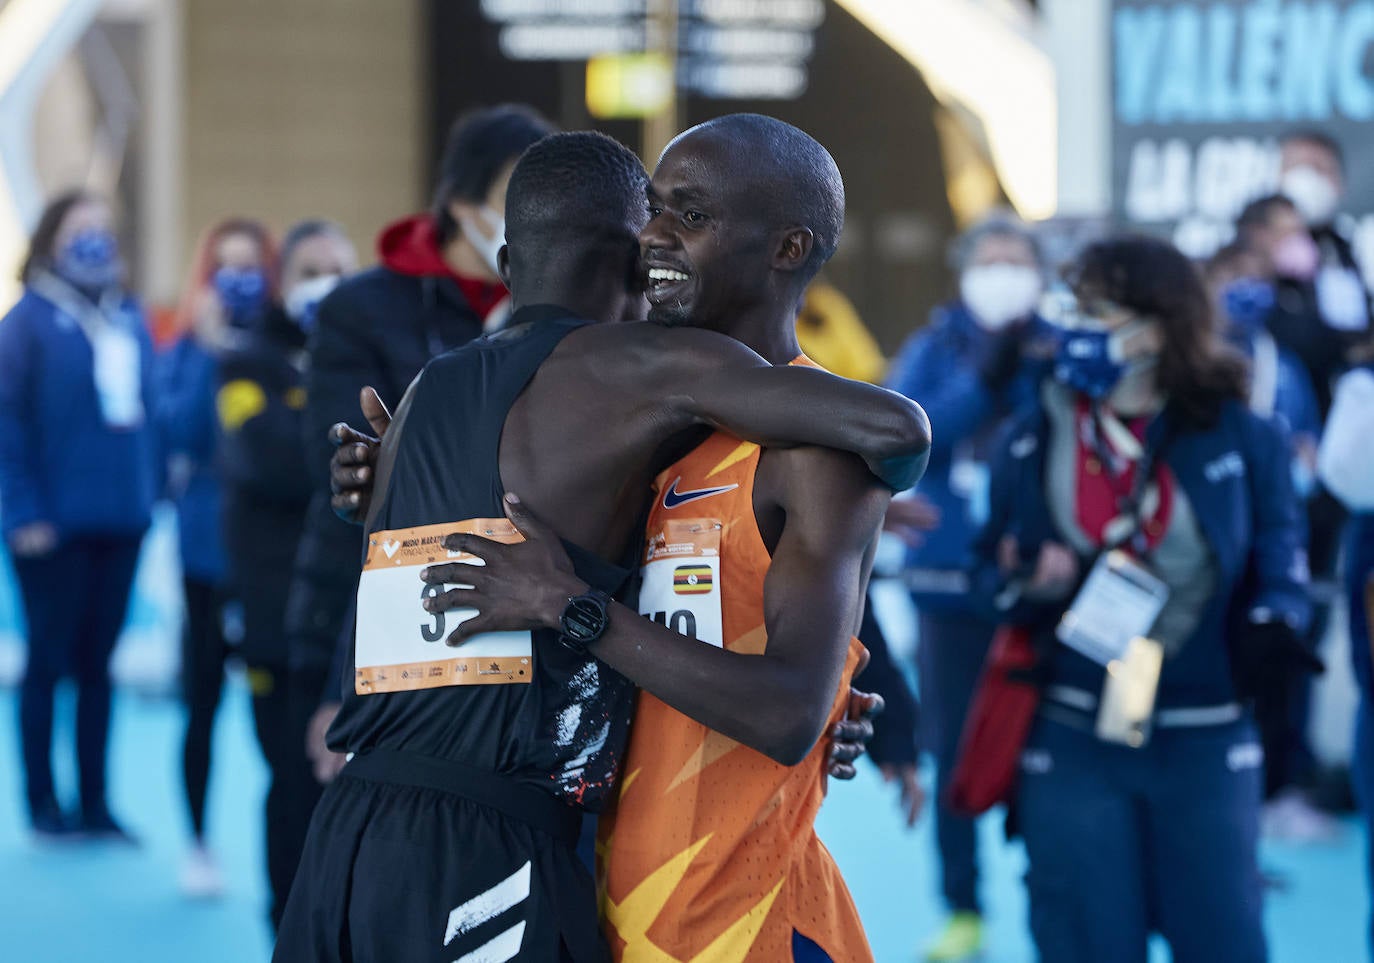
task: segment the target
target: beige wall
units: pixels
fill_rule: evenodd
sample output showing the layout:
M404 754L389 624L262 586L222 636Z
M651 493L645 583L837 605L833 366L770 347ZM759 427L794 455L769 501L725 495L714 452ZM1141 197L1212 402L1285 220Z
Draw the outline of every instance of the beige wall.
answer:
M185 0L183 18L185 87L184 120L185 259L200 232L217 218L232 214L258 215L278 231L301 217L324 216L339 220L354 238L364 264L372 261L372 240L380 225L425 203L421 23L421 0Z

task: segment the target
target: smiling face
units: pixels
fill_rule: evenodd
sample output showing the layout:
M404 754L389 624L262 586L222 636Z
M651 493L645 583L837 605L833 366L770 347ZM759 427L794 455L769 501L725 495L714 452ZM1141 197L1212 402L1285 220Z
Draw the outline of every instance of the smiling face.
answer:
M706 130L686 133L665 152L653 176L648 194L649 222L640 235L641 262L646 276L649 320L672 325L692 325L724 330L730 319L769 297L770 232L763 201L746 169L724 139Z

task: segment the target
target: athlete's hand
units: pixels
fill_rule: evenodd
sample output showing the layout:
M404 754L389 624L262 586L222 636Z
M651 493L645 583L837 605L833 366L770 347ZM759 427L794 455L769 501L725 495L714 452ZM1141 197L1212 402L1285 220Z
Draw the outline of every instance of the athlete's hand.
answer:
M872 693L867 693L851 687L845 718L835 724L830 733L831 745L828 760L828 775L841 780L853 780L857 771L853 762L866 753L867 745L874 733L872 718L881 712L884 707L882 696Z
M390 425L391 416L375 389L365 386L360 395L361 409L370 426L378 434L373 437L357 431L345 423L337 423L330 429L329 438L336 448L330 464L331 505L337 516L353 524L362 524L367 516L375 479L375 466L382 439Z
M452 584L456 587L423 602L427 612L438 613L460 608L477 609L478 615L461 623L447 638L447 645L458 646L476 634L497 631L517 631L558 627L569 598L584 593L589 586L575 575L572 564L558 536L530 512L515 494L509 492L502 501L505 514L524 538L524 542L507 545L468 532L446 536L443 547L452 552L465 552L484 561L482 566L451 562L428 566L420 574L427 584Z

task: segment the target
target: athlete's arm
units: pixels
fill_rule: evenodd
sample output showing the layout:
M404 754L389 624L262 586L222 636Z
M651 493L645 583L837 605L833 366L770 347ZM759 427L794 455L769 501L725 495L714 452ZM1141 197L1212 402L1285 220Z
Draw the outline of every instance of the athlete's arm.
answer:
M647 620L623 605L613 604L607 631L588 650L643 688L690 717L789 766L802 761L817 742L834 701L850 641L858 627L872 546L890 496L852 455L830 450L807 448L773 454L789 461L778 503L787 516L765 583L766 652L758 655L733 652L708 645ZM431 612L466 606L480 611L450 637L450 643L486 631L557 627L568 598L586 591L587 585L576 577L555 534L507 498L507 512L528 541L505 547L474 536L451 536L446 546L483 557L486 567L435 565L422 574L428 582L472 585L453 589L426 603Z
M918 403L887 389L841 378L811 367L770 365L742 343L712 331L639 324L604 328L594 334L609 374L636 404L660 420L671 433L702 424L725 429L742 438L772 448L810 444L859 454L874 474L895 491L912 487L925 470L931 438L929 421Z

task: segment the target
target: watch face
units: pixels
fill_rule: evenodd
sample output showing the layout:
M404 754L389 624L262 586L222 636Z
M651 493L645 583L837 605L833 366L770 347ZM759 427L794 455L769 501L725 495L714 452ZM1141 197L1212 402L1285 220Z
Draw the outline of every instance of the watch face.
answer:
M596 637L604 626L605 612L592 601L582 598L576 598L570 602L563 616L563 628L568 635L581 639L591 639Z

